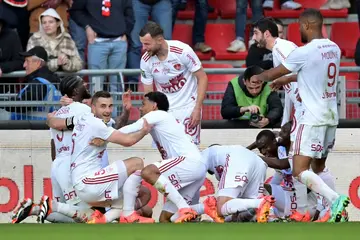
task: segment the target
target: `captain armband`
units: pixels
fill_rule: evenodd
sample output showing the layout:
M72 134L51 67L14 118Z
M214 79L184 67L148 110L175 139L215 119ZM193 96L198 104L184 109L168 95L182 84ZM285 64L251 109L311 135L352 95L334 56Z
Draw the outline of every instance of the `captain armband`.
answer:
M66 126L68 130L73 130L74 126L74 124L73 119L74 121L74 116L66 118Z

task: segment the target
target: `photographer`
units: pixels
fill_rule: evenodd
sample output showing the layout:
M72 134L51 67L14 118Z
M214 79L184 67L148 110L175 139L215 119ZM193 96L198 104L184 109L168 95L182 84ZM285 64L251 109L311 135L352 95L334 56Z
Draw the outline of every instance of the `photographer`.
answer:
M259 128L270 127L280 122L283 112L283 107L279 96L277 92L272 92L268 84L253 84L249 81L252 76L262 73L263 69L257 66L253 66L246 69L242 77L242 74L237 78L232 79L229 83L225 92L221 107L221 114L224 119L232 119L249 120L251 126L257 127Z

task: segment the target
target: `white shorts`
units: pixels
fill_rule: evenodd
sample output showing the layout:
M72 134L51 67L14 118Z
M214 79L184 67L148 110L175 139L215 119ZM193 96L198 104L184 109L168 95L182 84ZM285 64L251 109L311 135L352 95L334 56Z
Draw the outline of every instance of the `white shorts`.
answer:
M218 187L219 189L218 196L224 196L234 198L243 198L254 199L260 197L264 192L264 183L266 175L266 170L267 168L264 162L258 157L256 157L260 159L254 159L243 161L241 160L243 159L233 158L230 157L226 163L225 162L224 170L221 176Z
M178 121L184 125L185 132L191 139L194 143L194 144L198 145L200 144L200 140L201 122L199 125L192 129L189 128L190 118L195 106L195 102L194 104L189 104L181 108L171 110L167 111L174 116Z
M74 187L78 195L81 200L88 203L92 203L117 200L120 196L119 193L124 183L128 177L126 167L123 161L119 160L100 170L88 175L87 177L83 178L81 182L76 184Z
M298 182L299 183L295 183L295 188L289 188L274 184L270 184L272 191L272 196L276 199L275 206L279 212L280 217L288 216L291 215L292 211L295 210L301 213L301 214L305 214L307 207L307 189L305 185Z
M66 203L71 205L75 205L81 201L77 195L72 183L71 179L70 170L70 159L65 157L63 158L57 158L52 162L51 171L51 177L52 187L53 199L56 201Z
M300 155L318 159L327 157L328 154L331 150L335 144L336 126L315 126L300 124L293 146L294 150L294 155Z
M299 128L299 126L298 119L294 116L292 120L292 124L291 128L290 139L291 142L294 142L296 138L297 132Z
M193 159L186 157L181 156L176 158L164 160L158 163L154 163L158 168L162 175L168 178L173 185L190 206L194 200L196 201L197 192L199 192L205 180L206 176L206 166L198 159ZM164 203L163 211L174 213L177 211L177 206L168 200Z

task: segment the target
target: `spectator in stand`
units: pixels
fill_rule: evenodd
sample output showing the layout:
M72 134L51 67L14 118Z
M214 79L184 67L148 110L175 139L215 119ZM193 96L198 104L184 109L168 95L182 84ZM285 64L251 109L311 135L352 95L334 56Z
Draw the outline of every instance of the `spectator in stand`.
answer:
M260 128L268 127L272 127L275 125L280 123L283 113L283 107L278 93L271 90L268 83L255 83L257 84L250 83L250 79L253 75L257 75L263 72L263 69L257 66L253 66L246 69L244 73L244 77L235 78L230 81L225 92L221 107L221 114L224 119L232 119L249 120L250 125ZM252 114L258 114L260 117L259 121L255 121L250 118Z
M327 9L338 10L348 8L352 7L351 6L350 1L348 0L329 0L319 9Z
M172 9L171 0L132 0L133 5L135 20L135 24L130 36L129 43L129 48L127 56L127 68L134 69L139 69L140 67L141 53L142 45L140 41L139 36L140 31L145 25L148 21L149 15L151 16L152 20L160 25L164 32L164 38L167 40L171 40L172 36ZM135 91L137 90L136 87L139 81L139 76L138 75L134 76L129 76L126 81L130 84L130 88Z
M250 46L250 47L248 51L248 54L246 58L246 65L247 67L251 66L256 65L260 67L265 70L267 70L273 67L272 53L273 52L265 48L259 48L257 44L255 43ZM281 20L277 19L274 19L274 21L277 25L279 33L279 38L284 38L284 26Z
M280 5L282 10L294 10L299 9L303 6L299 3L295 2L292 0L280 0ZM266 9L273 9L274 5L274 0L265 0L263 4L263 8Z
M17 31L20 38L22 49L25 49L29 36L29 13L27 9L28 0L2 0L4 1L0 1L0 4L4 6L2 8L1 6L2 11L9 11L13 13L14 17L7 23L11 26L11 28L16 28ZM13 22L10 24L10 21Z
M41 46L47 51L48 59L47 65L50 70L54 72L57 71L75 72L82 69L82 61L80 57L74 42L71 38L70 34L65 31L62 19L54 9L48 9L39 16L39 31L33 34L28 41L27 50L31 49L36 46Z
M73 0L28 0L28 3L27 8L30 13L30 20L29 18L30 26L30 33L32 34L39 31L39 16L46 10L50 8L51 8L55 9L58 14L60 15L61 19L63 19L65 29L67 30L68 28L67 11Z
M0 77L1 77L3 73L8 73L13 71L22 70L23 59L18 53L22 51L21 43L18 35L15 30L11 29L8 24L9 20L11 20L14 16L10 12L4 11L4 8L0 6ZM15 78L0 78L0 84L1 82L0 89L0 94L6 93L10 91L10 92L14 93L16 91L13 84L10 89L10 84L16 83L17 79Z
M212 49L212 48L206 44L205 43L205 32L207 21L209 9L208 0L195 0L195 17L194 21L192 35L193 47L195 51L199 51L203 53L207 53L213 50ZM179 5L181 4L180 0L172 0L173 12L172 18L172 22L173 26L174 26L176 19L177 14L179 9Z
M248 1L246 0L236 0L236 14L235 23L236 39L230 43L230 45L227 49L227 51L232 52L245 52L247 49L245 44L245 40L246 41L250 39L245 39L245 30L246 26L247 14ZM252 18L252 22L255 22L262 18L262 0L251 0ZM251 46L253 42L254 41L250 40L248 45ZM252 34L249 35L252 36Z
M132 0L93 0L89 1L85 0L75 0L71 9L71 16L74 21L82 27L86 29L86 33L88 42L88 65L90 69L124 69L126 65L127 45L127 40L130 36L135 22L133 11ZM124 91L121 87L123 83L119 83L117 76L110 76L109 79L111 92L115 92ZM104 76L99 76L100 88L104 88ZM96 78L92 77L91 84L95 84ZM90 92L94 93L93 85Z

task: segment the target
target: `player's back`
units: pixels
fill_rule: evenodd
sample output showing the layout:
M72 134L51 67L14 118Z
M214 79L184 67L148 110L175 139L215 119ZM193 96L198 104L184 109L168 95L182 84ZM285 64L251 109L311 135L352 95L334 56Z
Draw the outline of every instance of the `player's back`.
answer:
M50 129L52 137L54 141L55 148L56 152L56 158L65 158L70 156L72 151L72 137L71 139L72 132L70 131L61 131L54 129ZM66 118L74 116L80 114L90 113L91 112L91 108L85 104L84 104L77 102L73 102L67 106L63 106L56 112L55 117L60 118Z
M302 57L304 62L298 74L298 85L303 106L305 111L303 116L300 120L302 124L306 124L315 126L328 125L334 126L338 124L337 97L337 82L339 73L341 53L339 47L335 43L328 39L314 39L311 42L304 46L299 48L303 52Z
M262 164L266 165L260 157L255 153L244 147L240 145L216 145L206 149L202 152L202 156L207 164L208 170L214 172L217 179L219 180L224 169L228 165L227 163L230 158L236 161L246 162L255 166L258 164Z
M74 117L74 128L72 134L73 147L73 151L71 159L71 169L72 181L74 185L75 185L85 177L95 172L102 168L102 158L108 144L99 147L89 144L93 138L100 138L106 140L108 136L102 137L100 132L113 131L114 129L110 127L107 127L101 119L97 118L91 113L88 114L78 115Z

